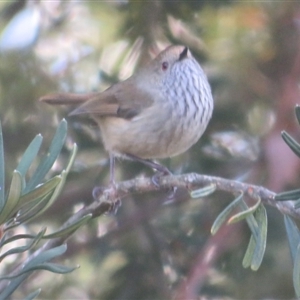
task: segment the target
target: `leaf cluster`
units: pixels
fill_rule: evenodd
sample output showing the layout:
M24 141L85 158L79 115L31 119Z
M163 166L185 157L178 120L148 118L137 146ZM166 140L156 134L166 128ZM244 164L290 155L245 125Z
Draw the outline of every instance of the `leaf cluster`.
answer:
M72 224L55 232L50 234L46 234L46 228L42 228L37 234L14 234L13 229L32 220L41 215L57 200L65 183L67 176L74 161L77 150L76 144L74 144L67 166L61 173L47 180L44 179L59 155L64 145L67 133L67 122L63 119L58 127L48 151L42 158L34 173L28 179L26 176L30 167L37 156L41 146L43 138L40 134L35 137L27 148L13 173L10 185L7 192L5 190L5 164L2 131L0 126L0 224L1 228L0 249L4 246L9 249L0 255L0 262L5 264L5 260L9 255L25 253L32 249L43 239L51 239L60 237L74 231L89 220L91 216L85 216ZM67 246L63 244L57 247L40 252L34 257L25 262L22 267L0 277L0 281L10 281L0 291L0 299L7 299L16 289L33 271L40 270L47 270L56 273L62 274L72 272L75 268L64 266L49 262L54 258L59 256L66 252ZM23 246L15 246L15 241L30 240ZM27 296L27 299L32 299L38 295L39 290Z

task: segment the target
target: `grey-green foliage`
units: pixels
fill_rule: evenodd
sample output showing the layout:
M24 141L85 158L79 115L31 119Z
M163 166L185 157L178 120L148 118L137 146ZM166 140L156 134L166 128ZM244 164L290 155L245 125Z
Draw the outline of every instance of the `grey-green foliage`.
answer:
M284 218L285 228L287 233L289 245L294 266L293 267L293 283L295 291L297 298L300 298L300 233L298 228L294 221L289 217L285 215ZM275 199L279 201L294 201L294 208L296 209L300 207L300 189L296 189L294 190L288 191L280 193L275 196ZM286 132L284 130L282 133L282 137L286 143L295 154L300 158L300 144ZM298 104L295 108L295 111L298 122L300 125L300 107Z
M261 264L266 247L267 233L267 216L266 211L260 200L252 207L249 208L243 199L243 194L241 194L219 214L213 225L211 230L212 234L216 233L224 223L231 223L245 219L252 233L250 239L243 261L243 265L245 268L249 267L253 270L257 270ZM296 295L299 299L300 295L300 233L298 227L290 217L284 215L284 220L290 249L294 265L293 270L293 282ZM280 193L275 196L275 199L279 201L294 201L294 208L296 209L300 207L300 189ZM296 155L300 158L300 144L287 133L288 132L282 131L282 137L287 144ZM296 106L295 110L297 119L300 125L300 106ZM232 216L231 216L238 207L242 211Z
M16 254L25 252L31 249L35 246L43 239L47 239L59 237L73 232L89 220L92 215L88 215L61 229L56 232L45 235L47 228L43 228L36 234L18 234L20 235L7 234L11 229L32 220L43 213L56 201L64 185L67 176L74 161L77 150L77 147L75 143L71 153L69 161L65 169L58 175L57 175L45 181L45 177L53 165L61 151L64 144L67 133L67 122L63 119L57 129L48 151L42 158L34 173L30 178L26 180L26 175L30 167L37 156L43 139L40 134L35 137L26 150L12 176L10 187L6 193L4 188L5 184L5 164L2 131L0 126L0 225L2 228L2 235L0 239L0 249L5 245L10 249L0 255L0 261L2 261L11 254ZM0 291L0 299L5 299L29 276L32 271L39 270L47 270L52 272L64 274L73 271L74 268L67 267L49 262L52 259L64 253L67 248L66 244L58 247L42 251L33 258L28 260L23 266L10 274L2 274L0 280L10 280L8 284ZM8 247L17 240L26 240L30 241L25 245ZM32 299L39 294L39 289L26 297Z
M251 236L243 261L243 266L246 268L250 267L252 270L256 271L260 267L265 252L267 237L267 216L265 208L261 203L260 198L255 205L250 208L243 199L243 192L237 198L222 211L216 219L211 229L212 234L215 234L220 228L224 224L229 224L237 222L245 219L248 225L251 232ZM231 216L237 208L241 211L239 212L232 216Z
M289 246L294 266L293 267L293 283L295 291L297 298L300 298L300 233L298 228L294 221L288 216L286 214L284 217L284 221L287 234L288 238Z
M64 254L67 249L67 245L62 245L57 247L41 252L39 254L24 265L19 273L15 275L8 276L4 279L10 279L9 284L1 291L0 296L0 300L4 300L8 298L18 287L30 274L30 272L38 270L47 270L56 273L62 274L71 272L76 268L71 268L59 265L53 263L49 263L50 260L63 254ZM30 295L26 296L29 297Z

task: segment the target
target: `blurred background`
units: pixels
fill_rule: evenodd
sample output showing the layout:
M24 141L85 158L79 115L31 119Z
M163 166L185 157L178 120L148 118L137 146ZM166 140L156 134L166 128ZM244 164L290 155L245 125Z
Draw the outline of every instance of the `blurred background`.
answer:
M62 196L45 215L24 229L29 232L46 225L49 231L57 228L83 205L92 203L92 187L107 185L109 178L108 156L101 143L101 134L91 120L82 121L68 117L69 107L51 107L37 101L43 95L51 92L66 91L82 93L103 90L112 84L128 77L138 68L170 44L183 44L188 46L207 74L213 90L215 109L207 130L199 142L187 152L179 156L162 162L176 174L195 172L248 182L264 186L276 192L296 187L299 180L299 161L281 139L280 132L284 129L300 140L300 129L293 110L299 100L300 52L300 1L205 1L171 0L136 1L132 0L96 1L38 1L0 1L0 117L3 129L7 183L20 157L36 134L44 135L43 150L47 149L58 124L63 117L68 120L68 139L59 161L55 164L49 177L59 172L65 165L72 145L76 142L80 149ZM134 195L123 200L117 214L109 214L94 220L77 232L68 242L68 252L61 260L68 265L81 265L79 269L68 275L57 275L46 272L36 273L14 294L14 298L21 298L39 287L43 288L40 297L46 299L185 299L223 298L254 299L266 298L287 299L295 297L292 282L292 265L281 214L268 206L269 227L266 253L261 268L256 272L242 268L242 261L250 236L249 229L244 222L222 228L215 237L210 235L210 227L219 213L233 199L233 195L217 192L204 199L191 199L187 192L179 190L175 201L168 205L161 205L166 196L165 192ZM117 161L117 180L125 180L140 176L151 176L152 172L140 164L126 161Z

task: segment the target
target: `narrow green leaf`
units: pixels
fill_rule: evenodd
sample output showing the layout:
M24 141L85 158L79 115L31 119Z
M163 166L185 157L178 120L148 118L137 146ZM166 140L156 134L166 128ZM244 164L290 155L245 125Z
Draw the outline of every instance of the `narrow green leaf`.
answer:
M43 237L45 239L50 239L60 237L75 231L90 220L91 218L92 220L92 214L88 214L80 219L69 226L67 227L50 234Z
M295 254L294 266L293 271L293 283L295 291L296 296L299 300L300 296L300 243L297 248L297 250Z
M63 119L59 125L52 141L48 152L43 159L37 168L37 169L30 180L29 181L24 192L28 192L39 184L43 180L45 176L49 171L60 153L64 144L67 132L67 122Z
M37 207L40 202L43 202L47 195L50 195L54 190L61 180L61 176L57 175L46 182L45 183L38 186L34 189L28 193L25 194L19 199L18 204L14 208L9 215L9 218L13 216L20 210L21 210L21 212L17 218L16 217L15 221L20 221L21 216L24 215L34 208ZM6 226L6 231L7 229L10 226Z
M63 245L44 251L40 253L30 261L23 267L22 274L24 275L17 274L14 279L12 279L6 287L1 291L0 296L0 300L6 300L31 273L32 272L26 272L26 270L28 270L35 266L36 266L52 259L66 252L67 247L64 243ZM26 273L23 272L25 271Z
M300 199L298 199L294 204L294 209L298 209L300 206Z
M281 201L298 200L300 197L300 189L295 189L290 191L279 193L275 196L275 200L280 201Z
M75 159L77 151L77 146L78 145L74 144L70 157L66 170L63 170L61 174L52 178L42 185L40 185L35 189L28 193L22 196L21 203L18 207L21 211L19 215L15 218L13 223L7 226L6 230L10 229L22 223L30 221L35 218L39 216L43 213L56 201L62 190L66 180L67 175ZM24 203L24 205L20 205Z
M35 218L39 216L43 213L56 201L62 190L64 186L68 173L70 170L74 162L76 154L77 154L77 149L78 149L76 144L74 144L70 157L66 170L63 170L61 174L57 176L55 176L60 178L60 180L56 186L52 194L50 193L49 192L50 199L48 199L44 198L44 202L41 208L35 211L34 214L28 215L26 217L26 222ZM25 220L21 222L25 222ZM53 179L56 177L52 178Z
M78 149L77 145L78 144L74 143L71 153L67 166L65 170L66 170L66 174L68 174L69 173L72 166L75 160L75 159Z
M1 212L5 204L5 170L4 155L3 138L2 131L2 127L0 122L0 210Z
M300 106L297 104L295 108L295 113L299 124L300 126Z
M50 192L42 199L40 197L42 203L31 207L29 211L28 209L27 211L22 213L16 220L18 223L22 223L30 221L35 218L39 216L43 213L56 201L62 190L64 186L68 172L69 172L71 167L74 162L77 151L77 146L78 145L74 144L70 157L66 170L63 170L61 174L55 177L47 182L51 182L55 178L60 178L60 180L55 186L54 192L50 191L50 189L51 185L47 186L48 187ZM40 188L39 187L32 191L34 192L36 189ZM30 194L29 192L27 195ZM24 197L26 196L25 194Z
M55 273L64 274L69 273L73 271L78 268L79 268L79 266L73 267L69 267L58 264L52 263L45 263L37 265L25 270L27 271L24 272L29 272L39 270L46 270Z
M300 243L300 232L297 226L293 220L288 216L284 214L284 221L285 227L287 234L289 245L290 250L293 261L295 263L296 254L298 246Z
M29 268L24 269L20 272L18 274L12 275L2 276L1 275L0 280L9 280L17 278L27 273L40 270L46 270L55 273L64 274L69 273L73 271L78 268L79 268L79 266L73 267L69 267L53 263L45 263L41 264L35 265Z
M215 220L211 228L211 234L214 235L227 220L232 213L235 208L240 205L241 200L242 202L243 197L243 193L241 193L238 197L227 206L218 216Z
M46 195L42 198L40 198L34 201L29 203L23 208L19 211L17 215L13 220L13 222L5 226L5 230L7 230L24 223L28 222L37 217L37 216L41 210L44 210L44 208L47 204L51 198L53 192L50 192L50 193Z
M259 237L259 230L257 222L253 214L251 214L246 217L246 221L256 241ZM239 205L242 210L248 210L248 206L243 200L239 202Z
M4 233L1 238L0 241L0 250L2 248L6 241L7 237L7 232L4 232Z
M80 267L78 265L74 267L70 267L58 264L52 263L45 263L39 266L43 267L41 269L50 271L51 272L61 274L66 274L72 272Z
M251 215L256 211L259 206L261 202L261 199L259 198L256 204L251 207L248 207L248 209L244 210L241 212L236 214L229 219L227 223L230 224L232 224L240 221L243 220L250 215Z
M19 208L30 202L40 199L46 195L52 192L57 186L61 181L62 179L61 175L58 175L50 179L44 183L40 185L39 185L34 189L27 193L22 196L20 200L20 205L17 207Z
M47 210L57 199L60 194L63 187L65 183L66 179L66 175L67 175L65 170L63 170L60 176L61 176L61 180L56 187L50 197L51 198L46 200L42 208L37 211L36 211L34 215L26 220L26 222L35 218L39 216Z
M67 247L64 243L63 245L44 251L40 253L30 261L23 267L22 272L14 276L13 275L14 279L10 280L9 284L1 291L0 296L0 300L6 300L31 273L32 272L27 272L27 270L32 270L33 267L46 262L66 252Z
M267 239L267 215L265 207L261 204L257 210L256 210L255 214L258 225L259 231L259 237L256 242L256 245L251 264L251 268L253 271L257 271L261 264L265 252Z
M35 246L41 239L45 233L46 231L46 227L45 229L39 232L34 239L27 244L28 245L13 248L7 251L1 255L0 256L0 262L6 257L9 255L14 254L21 253L26 251Z
M251 235L246 252L244 256L242 264L244 268L249 268L251 266L252 260L256 245L256 242L254 237L252 233Z
M267 216L266 211L262 203L258 208L255 213L256 218L255 222L257 222L257 227L258 227L256 236L252 233L246 252L242 263L244 268L252 267L250 268L255 271L260 267L265 252L267 236ZM254 219L253 215L252 216Z
M22 177L25 177L26 174L33 161L37 155L39 150L42 143L43 137L39 134L34 138L25 151L16 169L18 171L21 173Z
M191 198L201 198L207 196L211 194L216 190L216 185L214 184L212 184L203 188L191 191L190 194Z
M5 275L0 277L0 281L3 280L9 280L16 279L21 278L19 277L23 275L23 277L25 273L29 273L26 271L21 271L20 273L12 275ZM0 295L0 299L5 299L7 298L2 298L2 292Z
M0 248L4 245L8 244L17 240L26 239L32 239L36 238L37 235L29 234L20 234L18 235L13 235L12 237L5 239L1 239L0 246ZM40 232L45 229L44 227ZM43 237L44 239L44 236Z
M281 134L283 139L293 152L299 157L300 157L300 146L296 140L290 136L287 132L283 131L282 132Z
M0 224L2 224L7 221L11 213L17 205L20 199L21 194L22 190L22 184L23 180L21 174L17 171L15 170L13 174L12 180L11 183L10 188L6 202L0 215Z
M65 253L67 249L67 245L65 244L63 244L59 246L42 252L40 253L30 261L24 266L23 270L27 270L33 267L44 263L48 261Z
M33 292L26 296L23 300L32 300L40 294L41 290L40 287L39 289L34 292Z
M4 230L5 231L11 230L13 228L19 226L19 225L30 221L36 217L38 212L41 211L48 202L50 199L53 192L47 195L46 195L42 198L29 203L25 207L18 211L17 215L9 221L10 222L5 223Z
M0 296L0 300L4 300L9 299L9 297L18 287L30 274L31 273L27 273L21 276L15 276L16 278L11 280L7 286L1 291Z

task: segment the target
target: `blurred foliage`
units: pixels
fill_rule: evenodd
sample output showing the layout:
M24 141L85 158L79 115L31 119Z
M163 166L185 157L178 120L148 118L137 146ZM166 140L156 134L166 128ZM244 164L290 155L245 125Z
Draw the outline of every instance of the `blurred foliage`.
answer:
M32 258L29 257L26 262L22 261L22 266L18 271L17 266L24 258L24 254L36 247L43 238L54 238L75 231L85 222L89 220L92 216L87 216L65 228L56 232L46 235L46 228L39 229L38 234L29 234L26 232L22 234L18 234L22 229L23 224L28 223L42 214L56 201L65 183L67 174L70 170L75 158L77 148L74 144L74 149L66 169L62 170L61 174L54 177L44 183L44 178L51 168L59 155L66 138L67 130L67 124L64 119L59 125L51 144L49 150L40 161L33 174L28 178L26 178L27 173L38 153L41 145L42 139L41 135L36 136L27 148L18 165L13 173L10 186L8 192L5 191L5 155L3 145L2 130L0 126L0 186L1 190L0 197L0 224L1 228L0 243L1 252L0 259L2 266L2 275L0 278L1 283L10 280L0 287L0 299L7 299L33 271L42 270L47 270L56 273L65 274L73 271L75 269L48 262L52 259L63 254L67 250L67 246L63 245L38 253ZM39 289L26 297L31 298L39 293ZM25 245L21 242L29 238L29 242ZM6 259L12 257L9 261Z
M300 72L300 29L299 25L300 5L298 1L169 1L160 0L148 1L20 1L0 2L0 27L3 33L8 30L10 40L0 37L0 118L2 122L5 153L5 174L11 174L16 165L16 161L37 132L43 132L46 146L50 144L51 134L68 112L66 108L49 107L37 102L38 97L53 91L85 92L103 89L115 82L126 78L138 67L170 43L182 43L188 46L205 70L212 85L215 102L213 118L206 132L197 145L182 155L163 161L174 173L197 172L246 181L265 186L275 191L297 188L299 163L281 139L280 130L286 130L295 136L299 133L293 111L299 97L298 83ZM31 277L30 285L20 285L17 297L22 298L42 286L41 298L61 299L65 298L84 299L170 299L185 282L195 282L196 292L201 296L247 299L262 298L294 298L292 262L281 216L274 210L267 207L268 221L268 241L264 259L259 270L255 273L241 266L251 232L242 222L228 226L228 241L222 240L222 229L211 238L210 229L216 217L229 203L232 197L217 192L203 199L191 199L185 191L179 191L177 202L161 206L166 193L135 195L123 200L123 204L116 215L107 215L81 228L68 242L68 250L65 257L74 265L80 264L81 268L69 275L61 277L44 272ZM80 148L62 195L45 214L26 225L27 232L37 232L35 228L56 228L83 205L92 202L92 190L94 186L108 184L108 156L99 140L100 134L94 124L88 120L82 123L70 118L67 140L60 155L47 176L51 178L62 172L69 158L69 152L76 140ZM117 163L117 179L121 180L152 173L138 163L122 161ZM217 261L204 270L196 280L192 275L205 259L204 250L213 240L219 253ZM29 27L25 26L34 15L38 20ZM34 173L34 164L28 171L29 178ZM23 34L22 44L18 42Z

